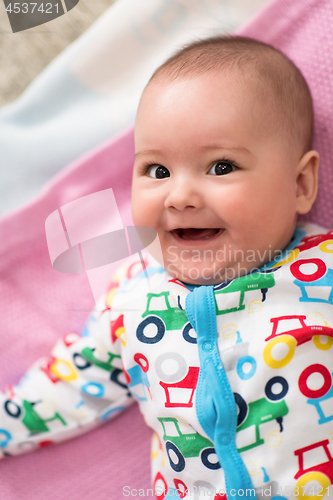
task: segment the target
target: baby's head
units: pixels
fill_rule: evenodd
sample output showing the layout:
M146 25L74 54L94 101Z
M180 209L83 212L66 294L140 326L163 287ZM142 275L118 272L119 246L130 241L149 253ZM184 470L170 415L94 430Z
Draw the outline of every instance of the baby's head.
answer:
M317 188L318 153L312 150L313 111L310 91L300 71L282 53L263 43L240 37L217 37L196 42L183 49L156 70L143 93L138 110L135 129L135 159L132 195L132 211L135 224L154 227L157 231L163 254L163 265L175 277L187 283L198 284L215 284L244 274L267 263L284 250L292 238L298 214L308 213L315 199Z

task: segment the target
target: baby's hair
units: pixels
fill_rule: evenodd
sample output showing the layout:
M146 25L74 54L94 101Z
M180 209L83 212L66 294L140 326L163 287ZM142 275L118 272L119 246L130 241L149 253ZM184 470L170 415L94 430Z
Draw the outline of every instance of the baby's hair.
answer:
M312 148L313 124L313 108L311 94L305 79L300 71L291 60L278 50L267 44L250 38L237 36L217 36L196 41L184 47L172 56L154 72L148 84L156 80L171 81L176 79L196 76L212 72L235 71L235 78L239 81L239 75L252 85L256 96L259 90L259 98L273 105L266 107L266 112L271 114L281 128L287 143L292 145L295 151L295 141L301 155Z

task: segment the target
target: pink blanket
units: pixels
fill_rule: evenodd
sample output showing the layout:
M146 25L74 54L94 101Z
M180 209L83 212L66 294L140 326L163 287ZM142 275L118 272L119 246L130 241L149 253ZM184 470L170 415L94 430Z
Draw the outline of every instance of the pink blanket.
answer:
M37 357L47 355L53 343L60 335L72 331L80 331L94 302L87 278L84 274L75 275L58 273L52 269L45 238L45 221L49 214L64 204L88 194L112 187L124 224L131 224L130 211L130 184L133 154L133 132L129 131L75 162L53 180L35 201L23 209L4 218L0 223L1 259L0 258L1 327L1 390L9 383L15 383ZM123 498L123 487L137 488L149 488L149 450L150 432L145 426L135 406L114 421L80 438L54 447L45 448L29 455L3 461L0 468L1 497L7 500L86 499L110 500ZM283 50L302 70L312 90L315 108L315 147L321 154L320 188L318 199L310 215L311 220L333 227L333 169L330 163L333 156L333 35L333 5L331 0L275 0L241 30L242 34L266 41Z

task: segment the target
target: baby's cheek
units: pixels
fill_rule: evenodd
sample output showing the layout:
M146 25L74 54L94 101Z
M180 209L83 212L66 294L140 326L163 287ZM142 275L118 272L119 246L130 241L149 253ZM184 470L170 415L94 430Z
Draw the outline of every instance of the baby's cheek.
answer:
M134 194L132 197L132 211L133 221L135 225L150 226L151 219L154 212L146 196L142 196L139 194Z
M143 207L136 207L134 206L132 210L133 220L133 221L136 226L141 226L148 225L147 223L148 221L147 216L145 212L142 208Z
M226 196L224 195L221 199L221 213L223 209L222 218L225 218L226 222L230 221L236 224L244 224L248 223L251 219L255 219L260 212L259 208L257 205L256 195L251 191L245 189L236 191L234 194L231 190Z
M234 207L234 210L239 212L239 215L241 218L249 223L257 223L268 220L270 216L272 205L274 202L271 196L266 196L266 194L260 192L254 188L250 190L244 190L239 198L237 206Z
M159 193L154 190L141 188L132 194L132 204L133 220L135 219L137 222L134 221L137 225L144 225L155 228L157 231L159 228L160 222L163 209L163 197L159 195Z

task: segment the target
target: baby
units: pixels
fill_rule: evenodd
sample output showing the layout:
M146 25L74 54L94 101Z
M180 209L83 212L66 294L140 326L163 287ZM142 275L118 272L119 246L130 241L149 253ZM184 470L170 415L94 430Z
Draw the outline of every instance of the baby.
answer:
M157 69L143 93L136 120L132 203L134 225L154 228L159 236L144 257L144 269L138 270L140 261L134 257L117 271L108 294L86 325L83 335L69 334L56 344L49 359L37 362L14 389L2 397L1 431L4 437L2 448L12 456L46 442L60 442L95 427L137 400L147 424L153 429L152 476L156 499L189 498L239 499L244 496L279 499L292 496L315 500L332 493L333 469L332 447L333 413L328 407L333 397L332 381L333 307L333 234L309 223L296 229L297 215L308 213L316 197L319 156L312 148L313 111L310 92L301 73L282 53L263 43L240 37L217 37L190 44ZM145 290L147 276L151 290Z
M133 220L138 225L147 225L156 229L162 247L165 268L175 277L187 283L205 285L219 283L240 274L245 274L268 261L268 251L272 255L286 248L294 233L297 215L309 212L317 191L318 153L311 150L313 114L311 96L305 80L293 64L278 52L258 42L236 39L217 39L195 44L174 57L156 71L142 96L136 120L135 146L136 150L132 192ZM202 254L209 249L212 253L210 266ZM253 258L248 260L249 251L254 251ZM227 267L225 256L228 249Z

